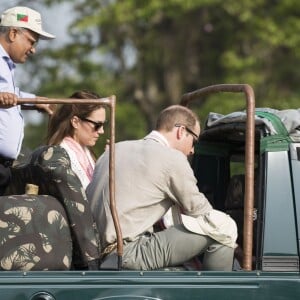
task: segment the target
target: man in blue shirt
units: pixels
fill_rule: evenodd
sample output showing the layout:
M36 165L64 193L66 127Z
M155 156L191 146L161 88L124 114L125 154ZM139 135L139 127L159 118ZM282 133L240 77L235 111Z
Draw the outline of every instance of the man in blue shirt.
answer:
M36 51L35 47L39 39L52 39L56 37L44 31L42 27L41 15L36 11L29 8L20 6L11 8L2 13L0 23L0 92L13 93L19 98L33 98L37 97L33 94L23 92L16 86L14 76L15 67L17 63L24 63L29 56L33 55ZM10 177L9 167L13 161L19 155L23 139L24 131L24 122L20 105L14 105L16 100L11 100L13 104L10 108L4 108L0 105L0 195L3 194L5 187L8 184ZM37 109L45 111L52 115L52 110L48 104L36 104Z

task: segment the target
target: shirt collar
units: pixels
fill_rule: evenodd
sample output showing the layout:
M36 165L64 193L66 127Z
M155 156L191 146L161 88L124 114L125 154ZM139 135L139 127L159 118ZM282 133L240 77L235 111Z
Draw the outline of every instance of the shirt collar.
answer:
M151 139L157 141L159 143L168 147L170 147L170 145L167 139L159 132L155 130L154 130L148 134L144 139Z
M4 49L0 43L0 55L6 62L10 70L13 70L16 66L14 62L12 60L8 54Z

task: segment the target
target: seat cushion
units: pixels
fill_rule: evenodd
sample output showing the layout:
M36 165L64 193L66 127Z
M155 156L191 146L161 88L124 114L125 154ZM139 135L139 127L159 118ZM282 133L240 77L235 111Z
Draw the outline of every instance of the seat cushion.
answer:
M86 268L89 262L99 258L99 237L96 225L93 219L85 192L77 175L73 172L68 154L63 147L58 146L42 146L34 151L28 164L19 165L12 169L12 182L10 186L10 192L14 194L24 193L26 183L38 185L39 189L39 194L50 195L56 198L62 205L65 209L73 240L74 249L73 266L78 269Z
M4 196L0 197L0 270L20 270L24 271L35 270L66 270L70 269L72 260L72 241L66 214L62 205L54 198L50 196L36 195L17 195L13 196Z

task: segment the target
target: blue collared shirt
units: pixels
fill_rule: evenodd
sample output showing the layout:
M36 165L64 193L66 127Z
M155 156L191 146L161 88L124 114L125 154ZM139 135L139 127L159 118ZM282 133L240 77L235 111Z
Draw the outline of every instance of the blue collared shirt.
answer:
M6 109L0 109L0 156L12 159L16 159L20 151L24 135L24 120L21 111L21 106L18 105L14 107ZM18 87L15 86L14 71L16 66L0 43L0 92L7 92L14 93L20 98L32 98L36 96L33 94L27 93L20 91Z

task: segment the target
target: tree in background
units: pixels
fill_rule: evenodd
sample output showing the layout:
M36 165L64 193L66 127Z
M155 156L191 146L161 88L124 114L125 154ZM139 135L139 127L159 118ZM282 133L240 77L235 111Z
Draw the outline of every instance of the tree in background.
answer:
M69 29L71 40L61 48L37 54L33 63L32 73L36 72L37 61L39 64L39 95L66 97L76 90L84 88L92 90L104 96L115 94L117 98L117 139L138 138L153 127L158 111L170 104L179 103L182 94L208 85L219 83L247 83L253 86L256 94L257 106L270 106L277 108L298 107L300 71L298 67L300 60L300 2L295 0L281 1L245 0L241 1L231 0L170 0L166 1L156 0L83 0L79 1L43 0L45 4L69 2L71 14L75 17ZM221 102L214 96L202 99L197 103L200 115L204 118L208 111L214 110L223 113L244 107L243 97L227 94Z

